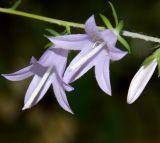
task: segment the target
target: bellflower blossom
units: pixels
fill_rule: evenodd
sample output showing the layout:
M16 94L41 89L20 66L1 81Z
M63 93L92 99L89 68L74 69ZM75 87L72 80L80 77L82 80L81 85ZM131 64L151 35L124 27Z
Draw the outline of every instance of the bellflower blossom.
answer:
M64 76L64 80L66 83L70 83L78 79L90 69L94 66L95 66L95 73L96 79L101 89L106 93L110 95L111 95L110 75L109 68L110 60L115 61L119 60L124 57L127 53L115 47L116 42L117 40L117 36L110 30L99 31L97 28L95 21L94 16L92 16L86 21L85 26L85 30L86 34L75 34L62 36L54 37L49 38L53 43L59 47L59 46L64 49L69 50L79 50L81 51L72 61L66 70Z
M142 66L135 75L132 80L130 84L129 90L128 91L127 102L128 104L132 104L140 95L143 91L145 87L151 78L155 70L158 63L156 58L154 58L149 64L145 65Z
M65 110L71 113L72 113L72 111L67 100L66 93L65 95L65 90L70 91L74 89L67 84L63 82L62 77L63 76L66 65L68 51L60 48L55 48L57 47L53 46L48 49L45 52L38 61L34 58L31 59L31 65L28 66L14 73L10 74L3 74L4 77L9 80L14 81L19 81L27 78L34 75L33 79L30 84L26 93L24 101L24 106L22 110L29 108L30 108L39 102L43 97L51 85L53 86L53 90L56 98L61 107Z

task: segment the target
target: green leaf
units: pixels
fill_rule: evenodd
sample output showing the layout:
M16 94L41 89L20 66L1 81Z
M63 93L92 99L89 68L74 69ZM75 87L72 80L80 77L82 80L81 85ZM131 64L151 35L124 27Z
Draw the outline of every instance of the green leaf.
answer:
M116 11L112 3L111 2L107 2L110 4L112 11L115 22L117 28L119 21L118 23L118 19Z
M50 42L48 43L44 46L44 49L46 49L54 45L54 44Z
M119 35L118 36L118 41L127 49L130 54L131 52L130 47L128 43L124 38Z
M100 16L102 20L108 29L113 29L113 27L110 22L108 18L101 14L100 15Z
M14 10L18 8L18 7L21 3L21 0L17 0L12 6L13 7L8 8Z
M60 34L54 30L52 29L46 28L48 29L44 29L52 35L55 36L59 36Z
M124 26L124 22L121 20L117 26L115 30L119 33L121 32Z

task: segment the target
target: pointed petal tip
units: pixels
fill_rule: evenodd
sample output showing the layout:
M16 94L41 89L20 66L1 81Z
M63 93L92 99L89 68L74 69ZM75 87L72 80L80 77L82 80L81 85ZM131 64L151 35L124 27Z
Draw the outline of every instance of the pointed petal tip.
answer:
M112 92L110 88L110 91L105 91L105 92L107 95L112 96Z
M74 112L71 110L67 112L72 113L70 114L74 115Z
M1 76L5 78L5 74L1 74Z
M90 19L91 21L95 20L95 17L93 13L87 20L86 22L88 22Z
M63 107L61 106L64 110L72 114L74 114L72 110L68 104L67 107Z
M112 96L112 94L110 93L107 95Z
M93 13L89 18L93 20L95 20L95 17Z
M55 42L55 37L47 37L49 41L53 43L54 45L56 41Z
M37 62L37 60L33 55L30 60L30 64L33 64Z
M127 99L127 104L132 104L133 103L139 98L140 94L139 92L134 93L136 94L131 93L131 89L130 91L129 89Z
M126 55L130 53L125 51L124 54L124 56L122 58L126 56L128 56Z
M54 37L49 36L51 37L47 37L50 41L52 41L50 40Z
M27 107L24 105L22 109L22 111L27 110L25 109L29 109L29 107Z
M72 110L68 104L67 107L62 107L64 110L72 114L74 114Z
M65 90L69 92L74 91L74 87L70 87L72 86L66 88L65 86Z
M23 109L22 107L22 111L29 109L33 106L31 105L24 104Z
M136 99L127 97L127 104L133 104L131 103L135 102Z
M11 80L9 74L1 74L1 76L8 80Z

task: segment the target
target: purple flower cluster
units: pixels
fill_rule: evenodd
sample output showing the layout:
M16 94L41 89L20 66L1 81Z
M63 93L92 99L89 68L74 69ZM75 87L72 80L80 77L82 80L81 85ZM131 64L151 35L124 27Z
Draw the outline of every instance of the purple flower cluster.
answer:
M34 76L29 86L25 96L23 110L31 107L38 103L43 97L51 85L52 85L55 96L58 102L63 109L71 113L73 113L69 105L66 95L65 91L72 91L73 89L69 84L80 78L82 76L89 70L94 66L95 72L95 76L99 86L106 94L111 95L110 73L109 69L110 61L115 61L119 60L124 57L128 53L116 48L117 37L111 30L107 30L99 31L97 28L95 21L94 16L92 16L85 22L85 34L73 34L61 36L53 37L49 37L49 40L55 45L46 50L42 57L38 61L34 58L31 59L30 65L14 73L10 74L2 74L7 79L13 81L17 81L25 79L31 76ZM76 50L81 51L77 55L71 62L67 68L66 67L67 58L69 50Z

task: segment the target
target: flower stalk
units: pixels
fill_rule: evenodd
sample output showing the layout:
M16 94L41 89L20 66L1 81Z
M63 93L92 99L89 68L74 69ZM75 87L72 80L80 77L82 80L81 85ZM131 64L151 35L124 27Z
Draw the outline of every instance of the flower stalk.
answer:
M0 12L2 13L13 14L11 15L16 15L29 18L42 21L49 23L55 24L61 26L65 27L67 26L77 28L84 29L84 24L83 24L72 22L65 21L56 19L43 16L38 15L25 12L19 11L12 9L4 8L0 8ZM122 31L122 34L123 36L132 38L141 39L147 41L158 43L160 43L160 38L156 38L156 37L149 36L142 34L132 32L128 31L124 30L126 31ZM103 30L106 28L104 27L99 26L97 27L101 30Z

